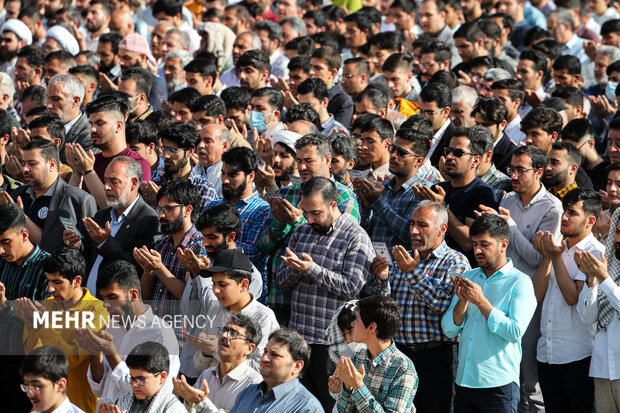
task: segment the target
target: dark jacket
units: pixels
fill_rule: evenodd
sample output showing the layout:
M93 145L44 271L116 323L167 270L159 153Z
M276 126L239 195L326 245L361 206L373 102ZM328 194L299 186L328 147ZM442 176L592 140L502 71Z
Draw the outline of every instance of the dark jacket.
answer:
M438 166L439 160L441 156L444 156L444 148L448 146L451 139L456 129L452 123L450 123L445 130L443 134L439 139L439 142L436 147L431 157L431 164L436 167Z
M65 143L79 143L86 152L93 147L91 136L91 126L86 115L81 113L76 123L71 128L66 135L65 139ZM60 158L62 163L66 163L65 149L65 145L61 145L59 153L60 153Z
M97 210L97 205L93 196L79 188L67 184L59 177L56 182L53 194L51 198L45 223L42 229L42 237L40 245L41 249L51 253L63 247L63 236L64 226L58 218L61 217L70 218L83 236L88 236L82 220L85 217L93 217ZM11 196L14 200L19 196L29 196L24 194L29 187L28 185L23 185L11 192Z
M512 155L518 148L506 134L503 134L493 151L492 161L496 168L501 172L506 174L506 167L510 165Z
M100 255L104 258L99 267L101 269L110 262L117 260L124 260L133 264L140 274L142 269L133 258L133 251L134 247L141 247L145 245L150 248L153 244L155 235L159 232L159 222L156 212L145 201L139 194L137 201L125 219L122 225L114 237L110 237L99 247L89 236L85 242L85 255L87 267L87 273L89 273L96 260L97 256ZM100 227L104 228L107 221L111 219L111 207L107 207L98 211L95 215L93 219Z
M329 102L327 108L328 113L334 115L335 120L339 122L348 129L350 128L352 118L354 111L354 103L351 97L345 92L340 84L337 84L329 90Z

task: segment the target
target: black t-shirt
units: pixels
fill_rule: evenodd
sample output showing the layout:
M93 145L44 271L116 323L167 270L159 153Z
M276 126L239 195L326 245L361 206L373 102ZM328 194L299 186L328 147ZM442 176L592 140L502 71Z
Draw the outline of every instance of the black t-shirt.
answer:
M22 198L25 213L39 228L43 229L48 213L51 196L46 195L42 195L35 199L31 195L24 191Z
M590 170L586 171L592 182L593 187L597 191L602 190L606 191L607 179L608 172L607 172L606 168L610 165L610 161L608 159L604 159L603 161Z

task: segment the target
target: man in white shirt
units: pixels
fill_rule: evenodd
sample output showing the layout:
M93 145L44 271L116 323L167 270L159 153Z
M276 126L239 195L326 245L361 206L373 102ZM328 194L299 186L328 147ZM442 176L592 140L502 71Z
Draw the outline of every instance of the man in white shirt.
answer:
M110 4L102 0L91 0L86 17L86 22L85 26L88 33L85 35L85 44L86 50L97 52L99 39L100 35L109 32L109 25L111 18L111 11Z
M520 143L525 141L525 134L520 129L521 117L519 113L519 109L523 101L525 94L523 84L519 80L513 79L502 79L494 82L491 87L492 95L503 100L508 110L507 122L508 122L504 132L515 144L519 145Z
M140 282L135 266L125 261L115 261L109 265L100 273L97 283L97 291L111 317L108 327L98 337L89 329L76 329L76 338L81 347L88 349L92 354L87 378L93 393L99 397L99 403L113 403L121 396L131 391L130 372L124 361L129 353L136 345L149 341L160 343L166 347L170 356L170 367L168 379L177 375L179 370L179 346L172 325L154 315L151 307L142 303Z
M288 80L289 74L288 67L289 59L280 50L280 44L282 37L282 29L280 25L269 20L263 20L256 23L254 27L254 31L260 37L262 46L261 50L269 56L271 67L271 74L275 80L281 76L284 80Z
M238 394L250 385L262 382L262 376L248 364L248 358L255 350L262 338L260 325L253 319L246 315L238 313L231 313L229 322L219 331L218 352L220 361L216 366L206 369L199 377L192 388L183 375L178 379L173 379L176 394L183 398L186 408L190 411L205 413L228 411L232 409Z
M584 322L593 324L597 322L589 374L594 380L596 410L602 412L618 412L620 404L620 341L620 230L619 226L620 214L618 208L611 219L610 234L616 234L608 237L606 248L605 257L601 255L597 256L589 252L577 252L574 257L578 267L586 276L586 281L580 294L577 306L577 311Z
M586 277L577 267L574 258L575 251L587 251L599 258L606 248L592 235L592 229L602 208L601 197L595 191L578 188L564 196L561 230L564 240L558 247L550 232L539 232L534 236L533 245L542 256L539 267L533 278L534 287L538 302L542 301L541 336L538 341L537 353L539 380L545 403L545 407L549 412L562 411L592 411L594 406L594 388L593 381L588 374L595 330L593 324L585 323L578 315L576 305Z

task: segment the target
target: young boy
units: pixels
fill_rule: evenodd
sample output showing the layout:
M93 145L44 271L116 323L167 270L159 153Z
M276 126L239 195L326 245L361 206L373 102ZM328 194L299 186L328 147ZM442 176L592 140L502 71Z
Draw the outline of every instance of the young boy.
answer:
M172 392L173 387L171 383L166 381L170 364L168 350L161 344L148 341L138 345L130 352L125 361L129 369L132 391L120 397L115 405L105 404L100 405L99 413L113 413L121 411L133 412L138 411L144 411L150 413L186 413L186 409Z
M71 403L66 393L69 371L69 364L65 355L60 349L52 346L43 346L35 350L25 357L20 367L20 373L24 383L20 387L30 400L35 413L41 412L48 413L85 413L80 409Z

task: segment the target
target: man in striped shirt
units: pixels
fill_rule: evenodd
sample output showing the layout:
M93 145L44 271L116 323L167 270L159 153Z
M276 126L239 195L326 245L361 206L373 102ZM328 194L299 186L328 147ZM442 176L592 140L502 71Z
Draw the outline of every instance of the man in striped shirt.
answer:
M0 376L0 389L17 389L22 380L18 372L24 352L22 337L24 326L23 322L15 316L7 300L14 300L18 298L26 297L33 301L38 301L46 299L48 295L47 279L43 267L43 261L50 255L30 241L24 212L16 203L6 202L8 196L3 191L0 196L0 271L0 362L6 372ZM3 401L18 411L28 411L31 407L27 399L20 392L12 391L5 391Z
M334 402L329 393L327 385L330 371L327 338L325 333L333 315L340 306L352 299L357 298L364 284L369 280L371 263L376 254L368 235L358 224L348 219L338 208L337 200L339 195L336 183L325 177L315 177L305 182L301 194L300 207L307 221L295 229L290 239L282 264L275 275L275 281L282 290L292 290L290 328L299 332L310 345L313 363L309 365L306 374L301 381L319 400L326 411L331 411Z

